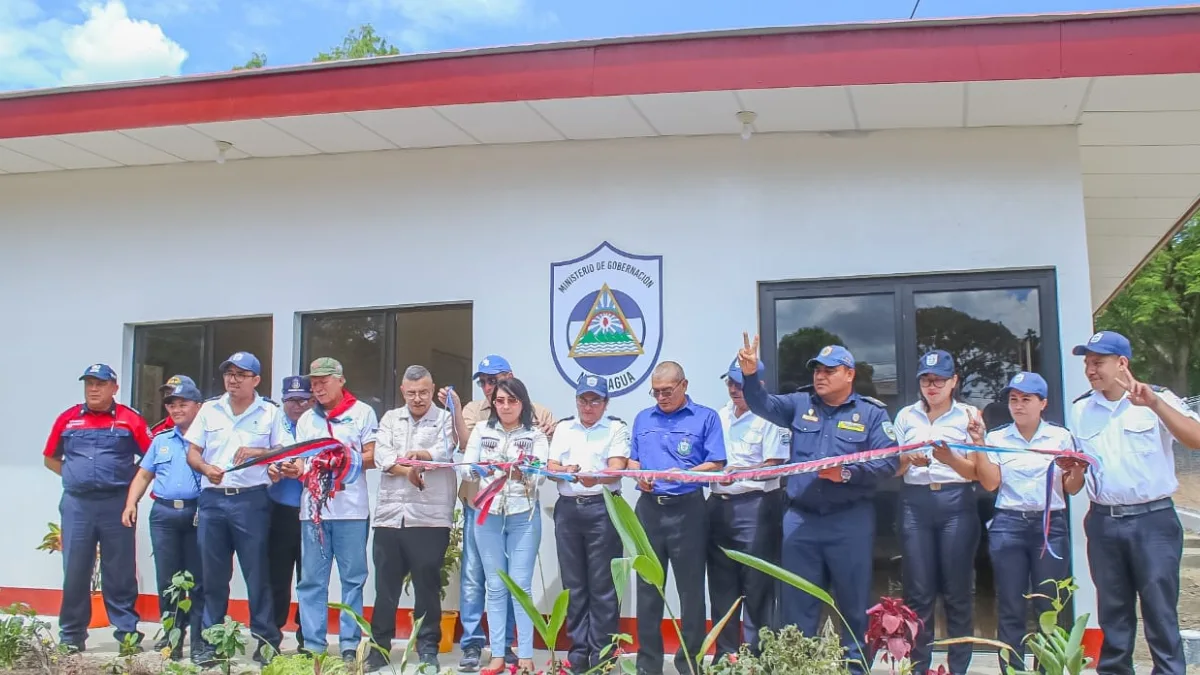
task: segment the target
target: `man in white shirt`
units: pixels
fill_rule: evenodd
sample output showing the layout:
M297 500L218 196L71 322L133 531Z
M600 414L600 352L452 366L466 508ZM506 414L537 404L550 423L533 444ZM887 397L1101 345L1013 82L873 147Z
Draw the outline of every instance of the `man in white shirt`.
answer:
M1178 486L1174 464L1173 439L1191 449L1200 448L1200 417L1168 390L1136 381L1128 367L1133 354L1128 339L1116 332L1102 330L1072 352L1084 357L1085 373L1093 389L1073 402L1068 423L1082 451L1098 458L1100 464L1087 473L1085 483L1091 507L1085 521L1089 565L1097 593L1098 620L1104 639L1096 672L1105 675L1132 675L1137 625L1137 604L1140 599L1145 635L1157 675L1183 675L1186 669L1177 611L1182 551L1182 528L1171 497Z
M744 597L745 635L742 621L732 617L717 637L714 663L730 653L736 655L743 640L756 649L758 644L757 629L769 626L774 597L774 582L766 575L733 561L721 549L738 550L768 561L777 561L776 551L781 535L782 504L779 498L780 479L757 481L745 479L712 484L707 504L710 530L708 542L707 563L711 617L714 624L720 621L739 597ZM790 457L790 432L750 412L743 396L744 377L736 358L722 378L726 381L730 402L719 410L726 450L726 471L745 470L781 465ZM764 364L758 361L756 378L763 382Z
M584 478L573 481L557 480L559 496L554 508L555 535L562 585L569 593L567 631L572 643L568 658L572 672L581 673L596 667L601 661L602 650L610 645L619 623L619 602L611 571L611 561L623 555L622 541L608 515L603 493L606 489L619 496L620 478ZM584 473L625 469L630 452L630 434L628 425L618 418L605 415L609 399L607 379L583 372L576 385L576 406L578 415L558 421L550 448L549 468L553 471Z
M401 595L410 574L414 598L413 621L423 618L416 640L416 650L421 666L438 670L438 655L441 636L441 571L450 536L457 486L456 473L450 468L426 470L396 463L400 459L442 462L451 462L455 447L452 437L455 420L448 411L432 404L436 390L430 373L424 366L412 365L405 370L401 384L405 406L385 413L380 423L375 446L375 462L381 473L377 499L373 551L376 598L371 622L373 641L390 652L396 629L396 613ZM381 669L391 661L373 649L367 661L367 672Z
M336 560L341 588L341 601L361 616L363 612L363 590L368 574L366 548L369 532L370 506L364 471L373 467L373 455L378 421L374 409L357 399L346 389L342 365L331 357L321 357L311 363L309 377L313 398L312 407L301 416L296 425L295 435L297 443L331 437L341 442L348 453L349 472L327 501L305 484L301 499L301 574L297 590L305 650L321 654L327 650L328 588L332 565ZM362 637L360 628L354 618L343 612L340 617L339 646L343 659L353 660ZM284 475L297 478L312 460L292 461L285 466Z
M205 603L201 629L223 622L227 613L233 557L236 553L248 592L251 631L260 641L253 658L265 665L264 645L278 652L281 634L275 624L268 572L268 543L271 506L267 490L270 483L266 466L257 466L225 474L233 466L282 446L278 407L257 394L255 390L261 380L260 361L250 352L237 352L220 365L227 394L217 399L205 402L184 437L189 444L188 464L203 477L197 510L198 540L202 555ZM199 654L192 654L193 661L206 667L217 663L210 645Z

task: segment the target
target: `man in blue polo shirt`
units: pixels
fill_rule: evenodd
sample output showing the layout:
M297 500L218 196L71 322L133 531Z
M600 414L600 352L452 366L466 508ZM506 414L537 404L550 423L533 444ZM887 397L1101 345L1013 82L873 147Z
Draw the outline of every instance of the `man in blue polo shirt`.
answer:
M271 505L268 560L269 574L276 626L282 630L291 612L293 571L297 581L301 577L301 547L300 505L303 486L298 479L282 476L277 465L272 464L269 473L274 482L268 489ZM282 412L283 438L280 442L285 446L295 443L296 422L312 405L311 383L307 376L291 376L283 379ZM299 608L295 611L296 637L299 648L303 649L304 645Z
M787 506L783 521L782 566L833 594L856 639L843 632L842 643L847 648L851 671L862 674L864 658L857 645L865 641L871 585L875 526L874 495L877 484L895 474L899 462L894 458L832 467L818 472L791 476L786 480ZM744 347L739 351L738 362L744 377L743 396L751 412L791 432L791 462L795 463L842 456L895 446L895 433L884 403L854 392L855 360L845 346L828 345L806 364L813 373L813 383L794 393L769 395L758 377L758 336L752 341L744 334ZM823 604L808 594L785 584L781 601L781 625L795 625L806 635L817 635Z
M683 638L689 650L698 650L706 633L705 578L708 519L701 483L638 480L638 489L644 493L638 500L635 511L664 570L670 565L674 570L680 605ZM664 360L652 372L650 393L658 404L638 413L633 425L629 468L653 471L720 471L726 462L725 447L720 418L715 410L695 403L687 394L687 380L679 363ZM639 578L637 582L638 673L658 675L663 672L664 660L661 626L663 615L663 600L656 588ZM682 673L692 672L688 662L692 657L681 648L675 655L676 669Z
M159 597L160 614L174 616L174 627L182 631L172 650L171 658L177 660L181 657L184 638L190 627L193 654L201 649L200 623L203 610L203 582L196 524L196 508L200 490L200 477L187 463L188 445L183 437L199 412L203 397L194 384L180 383L166 393L164 401L172 426L156 434L129 489L123 519L124 526L135 527L139 502L152 483L153 502L149 518L150 531ZM164 594L172 584L174 575L189 571L195 584L190 593L191 607L186 611L179 611L175 602ZM169 633L154 646L157 651L170 646Z
M139 643L143 635L137 631L135 557L135 533L120 523L128 487L137 470L137 463L150 444L148 425L135 410L115 402L118 386L116 373L107 364L93 364L79 378L84 384L85 403L73 405L57 417L43 451L45 467L62 477L63 494L60 504L64 579L60 618L60 641L66 650L83 651L91 615L90 590L99 545L103 599L118 642L133 634Z

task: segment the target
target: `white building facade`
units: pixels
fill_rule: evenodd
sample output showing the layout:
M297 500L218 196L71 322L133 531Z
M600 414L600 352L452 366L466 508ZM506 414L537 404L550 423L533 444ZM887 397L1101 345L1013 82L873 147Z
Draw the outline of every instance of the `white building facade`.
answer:
M176 372L192 375L209 396L220 393L216 365L235 349L255 352L267 368L261 393L279 398L281 380L321 355L344 362L350 390L382 412L398 404L399 375L414 362L429 367L438 381L479 397L469 377L484 354L503 354L537 400L562 417L575 414L570 380L583 368L614 378L611 413L628 420L651 403L646 372L664 359L684 366L693 400L717 408L728 400L721 380L745 332L761 331L771 387L803 384L802 363L827 340L844 342L863 363L860 386L897 410L916 399L916 360L923 348L940 347L961 355L971 402L985 408L1017 369L1037 369L1052 384L1052 418L1089 386L1069 348L1091 335L1093 312L1192 208L1200 183L1188 158L1200 156L1195 128L1156 145L1162 127L1199 118L1200 88L1200 57L1166 74L1144 55L1094 73L1002 74L929 75L972 34L1033 62L1040 45L1024 44L1054 25L1061 45L1086 24L1107 40L1126 40L1150 26L1197 57L1198 14L1120 16L916 25L685 38L296 69L0 98L0 315L8 318L0 349L21 366L21 386L7 388L5 408L21 412L0 457L11 486L4 515L13 553L0 558L0 605L31 594L50 599L62 583L59 561L33 549L57 513L60 484L38 455L55 415L79 399L78 372L90 362L107 362L122 375L119 399L158 419L157 385ZM823 39L858 45L869 34L912 58L905 66L876 53L878 73L912 71L908 82L853 73L844 81L772 81L815 64L803 50ZM387 68L396 100L365 96L344 110L298 109L300 95L274 109L251 96L251 88L314 87L315 77L352 77ZM555 92L582 49L616 63L635 49L647 59L629 91ZM641 353L596 358L575 350L579 329L607 287ZM875 582L880 594L900 595L893 487L880 498ZM1095 612L1081 526L1086 498L1072 501L1076 612ZM555 491L546 487L539 596L559 590L550 516ZM738 41L741 73L699 84L706 48L729 62L727 41ZM174 86L185 99L222 94L243 106L195 108L179 119L165 100ZM981 635L995 629L985 543L977 565ZM155 594L147 525L141 519L138 542L141 593ZM420 68L439 68L445 87L417 92ZM500 78L513 87L500 92L468 82L475 72ZM757 113L749 140L740 138L742 109ZM678 87L650 89L653 72ZM133 112L120 116L112 106L123 96ZM544 73L529 65L549 53Z

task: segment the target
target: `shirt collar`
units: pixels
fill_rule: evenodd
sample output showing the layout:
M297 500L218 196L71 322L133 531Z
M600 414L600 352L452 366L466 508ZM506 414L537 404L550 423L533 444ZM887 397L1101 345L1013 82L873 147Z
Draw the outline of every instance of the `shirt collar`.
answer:
M1091 398L1096 404L1110 411L1115 412L1119 406L1123 403L1128 396L1128 393L1123 393L1122 397L1115 401L1111 401L1104 396L1100 391L1093 391Z
M578 429L586 431L592 429L600 429L608 427L610 423L607 415L602 415L596 422L596 423L589 427L584 425L581 418L577 415L574 420L574 424Z
M1046 422L1042 419L1032 438L1028 441L1022 436L1015 422L1010 423L1005 431L1007 437L1025 443L1032 443L1040 439L1049 437L1048 430Z
M688 396L685 396L685 404L678 409L669 413L663 412L662 410L657 404L652 407L652 414L656 414L663 417L671 417L682 414L683 412L687 411L693 414L696 412L695 405L689 394Z
M848 405L857 404L861 397L856 391L852 391L849 397L841 404L837 408L843 407ZM810 391L810 396L824 406L833 408L834 407L827 403L816 393L815 389Z
M79 416L84 416L89 414L94 415L99 415L116 416L117 404L115 399L109 409L105 411L94 411L89 408L86 403L81 404L79 412Z
M952 404L950 410L944 415L938 418L939 421L948 416L958 413L967 414L966 405L957 400L952 400ZM923 403L919 403L913 407L914 412L918 413L928 422L932 424L929 420L928 412Z
M432 405L430 407L423 416L419 417L414 416L408 406L406 405L400 408L398 414L403 419L409 419L419 423L427 419L436 420L437 418L437 407Z
M222 407L227 414L231 417L237 417L233 414L230 402L230 395L226 392L217 400L217 404ZM262 405L263 398L256 394L254 399L250 405L242 415L243 417L254 411L258 407Z
M753 420L755 416L753 412L748 410L740 416L736 412L734 401L731 400L724 405L722 412L724 412L731 424L740 422L744 420Z

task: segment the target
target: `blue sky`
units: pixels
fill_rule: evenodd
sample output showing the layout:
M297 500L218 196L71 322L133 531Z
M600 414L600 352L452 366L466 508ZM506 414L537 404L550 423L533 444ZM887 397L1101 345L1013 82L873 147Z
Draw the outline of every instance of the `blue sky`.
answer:
M0 90L20 89L220 71L244 62L255 51L267 54L270 66L301 63L339 43L349 29L368 21L404 51L428 51L588 38L733 28L907 18L914 0L760 0L756 2L731 2L727 0L0 0ZM1186 3L1095 0L921 0L917 18L1093 10Z

